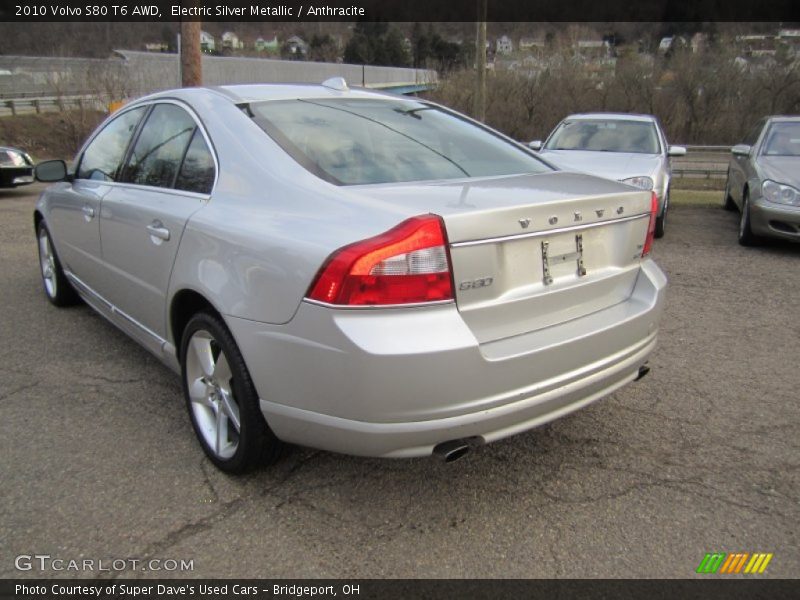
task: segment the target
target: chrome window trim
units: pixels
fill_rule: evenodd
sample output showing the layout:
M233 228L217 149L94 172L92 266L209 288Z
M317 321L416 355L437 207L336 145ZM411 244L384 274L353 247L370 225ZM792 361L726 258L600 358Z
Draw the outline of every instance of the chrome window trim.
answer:
M97 180L81 179L75 181L90 182L95 182L101 185L127 189L127 188L144 191L151 191L187 197L206 201L210 200L211 194L205 194L172 188L166 188L141 184L137 184L128 182L105 182Z
M550 235L582 230L608 225L631 221L650 217L650 212L620 218L597 222L579 225L525 233L477 240L472 240L456 242L449 245L453 248L464 247L496 243L521 239L544 237Z
M151 108L158 104L173 104L185 110L190 116L201 133L212 156L215 170L212 188L208 194L202 194L195 192L190 192L171 187L152 186L127 182L98 182L107 185L129 186L136 189L140 189L176 192L201 198L208 199L214 194L219 178L220 168L216 148L207 132L204 124L192 107L183 101L173 98L158 98L152 100L133 103L121 109L109 117L84 144L75 163L76 175L85 151L101 131L114 119L131 110L143 107L147 110L143 118L144 122L139 124L138 129L130 140L124 158L126 164L131 148L131 144L135 144L138 139L141 128L147 125L147 119ZM90 179L76 178L75 181L95 181Z

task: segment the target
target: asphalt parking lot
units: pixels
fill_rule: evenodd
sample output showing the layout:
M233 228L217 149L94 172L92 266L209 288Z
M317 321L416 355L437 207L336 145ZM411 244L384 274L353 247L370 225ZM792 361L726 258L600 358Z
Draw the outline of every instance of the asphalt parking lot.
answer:
M671 280L667 308L649 376L586 409L543 428L487 446L450 465L431 459L380 461L297 448L274 467L237 479L217 472L204 457L192 433L176 376L86 306L60 310L48 304L41 291L31 215L39 185L0 193L0 481L0 577L75 576L75 572L15 569L17 555L47 554L60 559L192 559L193 570L169 576L218 577L647 577L691 577L706 552L771 552L775 555L763 577L797 577L800 568L800 245L775 244L750 250L736 244L737 216L715 207L674 206L665 239L657 241L654 255ZM87 572L83 576L151 577L166 574L139 571Z

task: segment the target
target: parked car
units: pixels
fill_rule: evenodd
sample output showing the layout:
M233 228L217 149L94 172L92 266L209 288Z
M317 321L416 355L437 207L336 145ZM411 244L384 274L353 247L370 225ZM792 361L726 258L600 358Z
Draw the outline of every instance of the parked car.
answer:
M166 91L132 102L107 119L82 147L70 171L62 160L39 164L37 178L56 182L41 195L34 214L46 298L59 307L79 296L181 375L186 404L202 449L219 468L234 473L276 457L283 441L354 455L393 457L437 455L453 461L474 446L518 433L572 412L642 376L655 344L666 279L649 255L655 224L655 195L591 175L557 172L524 146L464 116L427 101L349 89L341 78L318 85L248 85Z
M656 225L656 238L664 236L668 209L671 173L669 157L686 155L686 148L679 146L669 146L658 120L655 116L623 113L587 113L570 115L559 123L543 144L538 140L528 144L549 161L566 170L579 171L613 179L647 190L655 190L658 200L658 219Z
M742 143L733 147L729 164L724 197L724 207L729 210L741 210L738 241L745 246L757 244L766 236L800 242L800 116L771 116L760 120L747 135Z
M33 173L34 165L33 161L29 155L23 150L17 148L6 146L0 146L0 188L8 188L33 183L34 179Z

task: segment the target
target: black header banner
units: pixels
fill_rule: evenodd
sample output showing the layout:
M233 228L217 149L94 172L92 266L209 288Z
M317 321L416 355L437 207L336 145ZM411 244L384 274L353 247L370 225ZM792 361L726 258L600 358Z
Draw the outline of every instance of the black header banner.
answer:
M784 22L797 18L797 0L615 0L286 0L113 0L101 3L96 0L3 0L0 10L0 21L19 22L55 21L81 22L102 21L131 21L160 22L192 20L230 22L235 21L312 21L470 22L475 21L508 22L583 22L645 21L656 22L763 21Z

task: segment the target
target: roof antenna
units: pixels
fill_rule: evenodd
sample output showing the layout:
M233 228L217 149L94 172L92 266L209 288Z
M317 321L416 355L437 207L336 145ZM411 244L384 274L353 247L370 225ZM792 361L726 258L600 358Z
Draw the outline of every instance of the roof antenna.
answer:
M322 86L338 91L344 92L349 90L346 80L342 77L335 77L325 80L322 84Z

